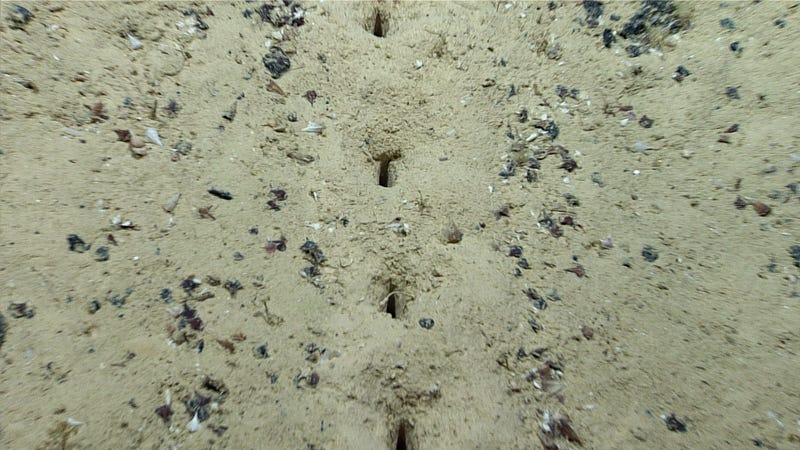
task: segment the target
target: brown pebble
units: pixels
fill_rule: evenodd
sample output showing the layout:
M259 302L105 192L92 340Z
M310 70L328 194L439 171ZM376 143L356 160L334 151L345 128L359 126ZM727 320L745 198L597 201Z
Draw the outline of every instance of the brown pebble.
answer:
M130 147L135 148L141 148L145 146L145 141L141 138L135 136L131 136L133 137L130 137Z
M771 213L771 208L767 205L761 202L754 202L753 201L752 206L755 212L760 216L766 216Z
M590 340L594 337L594 332L592 328L587 325L583 325L581 328L581 332L584 338L588 340Z

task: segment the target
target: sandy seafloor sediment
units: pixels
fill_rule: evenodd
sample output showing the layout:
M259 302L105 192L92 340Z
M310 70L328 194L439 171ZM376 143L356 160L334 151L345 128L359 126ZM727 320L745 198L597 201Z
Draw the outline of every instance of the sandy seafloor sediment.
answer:
M599 18L577 1L535 2L303 2L292 23L282 25L280 8L261 20L262 2L22 2L3 2L0 7L0 305L4 324L0 349L0 448L61 448L486 449L575 448L796 448L800 443L800 346L798 153L800 8L796 2L682 2L639 35L620 35L642 2L606 2ZM269 46L280 49L291 65L275 79L263 64ZM140 143L149 127L157 130L162 144ZM321 134L303 132L310 122L325 126ZM210 188L230 193L230 200L211 195ZM201 429L186 429L196 412ZM604 46L605 29L617 39ZM676 80L679 65L689 72Z

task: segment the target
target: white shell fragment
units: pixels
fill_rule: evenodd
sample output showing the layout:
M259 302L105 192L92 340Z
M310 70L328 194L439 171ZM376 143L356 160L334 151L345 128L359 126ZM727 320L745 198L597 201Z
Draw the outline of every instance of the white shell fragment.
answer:
M157 130L153 128L147 128L145 132L145 139L149 142L159 145L159 146L163 146L162 142L161 141Z
M129 38L130 44L130 48L133 50L137 50L143 47L143 43L131 34L128 34L127 37Z
M325 126L321 124L313 122L309 122L307 126L300 131L307 132L316 134L320 134L325 128Z
M198 414L196 412L193 418L186 426L189 432L193 433L199 431L201 428L201 424L198 418Z
M75 419L70 417L71 418L67 418L66 421L67 425L72 426L70 427L75 427L83 425L83 422L81 422Z
M180 192L177 194L173 195L170 199L166 201L162 207L163 207L164 211L168 213L172 213L176 207L181 196Z
M393 222L385 226L386 228L396 233L404 235L408 235L410 232L410 227L408 223Z

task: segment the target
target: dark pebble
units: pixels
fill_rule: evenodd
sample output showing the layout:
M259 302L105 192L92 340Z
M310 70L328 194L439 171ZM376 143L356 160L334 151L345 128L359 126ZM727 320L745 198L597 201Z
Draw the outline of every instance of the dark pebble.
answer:
M617 21L621 20L622 17L620 15L616 14L612 14L608 17L613 21Z
M641 127L646 128L650 128L654 125L654 120L645 115L643 115L638 122Z
M606 29L603 31L602 38L603 44L605 48L610 48L612 44L612 43L616 42L616 38L614 35L613 31L610 29Z
M89 304L88 309L89 314L94 314L101 309L101 304L100 302L96 300L92 300Z
M529 269L530 267L528 262L526 258L520 258L517 264L518 264L519 267L525 269Z
M209 193L219 198L227 200L231 200L233 197L231 193L226 191L222 191L215 188L211 188L213 189L208 190Z
M630 57L637 57L641 55L642 53L642 46L638 45L628 45L630 46L626 47L626 51Z
M686 425L683 421L679 419L673 414L672 414L665 419L668 430L678 432L686 432L687 430Z
M738 92L738 88L734 87L726 87L725 92L726 96L730 98L731 99L739 99L741 98Z
M161 290L160 294L160 298L166 303L170 303L172 300L172 293L170 289L166 288L165 288Z
M522 251L523 251L522 247L514 245L509 247L509 256L514 257L519 257L522 255Z
M307 381L310 386L314 386L318 385L320 381L320 377L318 373L316 372L312 372L308 378Z
M0 314L0 347L1 349L3 344L5 340L5 338L6 332L8 328L5 318L1 312Z
M427 329L431 329L434 325L434 320L430 318L422 318L418 320L420 327Z
M96 249L95 254L95 260L99 262L108 261L110 256L109 255L109 247L105 246L101 246Z
M653 262L657 260L659 256L657 252L652 246L646 245L643 248L641 253L644 258L647 262Z
M80 237L75 234L69 234L67 239L69 246L69 250L81 253L88 251L91 247L91 245L87 245Z
M241 261L244 259L244 255L240 252L236 251L233 255L233 259L236 261Z
M735 52L739 52L742 51L742 48L739 41L735 41L731 43L729 47L731 51Z
M279 47L272 47L269 53L265 54L262 60L265 67L274 79L281 78L279 77L288 71L291 65L291 61Z
M297 122L298 118L296 114L297 113L291 112L287 115L287 119L291 122Z
M33 17L33 14L27 9L19 5L14 4L10 13L7 18L9 24L9 28L14 29L18 29L22 30L30 21Z
M791 256L794 260L795 262L795 266L800 267L800 245L794 245L790 247L789 252Z
M174 411L172 410L170 406L165 404L156 408L155 412L165 423L169 422L172 416Z
M264 359L270 357L267 344L263 344L254 348L255 357L259 359Z
M242 285L241 284L238 280L234 279L230 280L228 280L224 283L224 287L231 295L235 295L237 291L242 289Z
M13 318L17 319L22 318L27 318L29 319L35 317L35 312L34 308L30 306L25 302L19 303L11 303L8 308L9 315Z
M720 20L720 24L723 28L728 29L735 29L735 24L733 20L729 18L725 18Z
M786 25L786 21L783 19L776 19L773 24L779 28L784 28Z

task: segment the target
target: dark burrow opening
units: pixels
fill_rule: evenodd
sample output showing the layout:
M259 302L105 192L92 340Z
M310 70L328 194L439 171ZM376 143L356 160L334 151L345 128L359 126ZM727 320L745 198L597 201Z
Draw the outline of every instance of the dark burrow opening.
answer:
M415 450L417 447L414 442L413 437L411 433L413 432L412 428L413 428L408 420L401 420L398 426L396 433L395 443L394 448L396 450Z
M391 281L387 285L387 292L384 299L385 307L385 312L389 314L394 319L401 318L404 312L405 306L402 300L401 293L397 290L397 286Z
M371 27L371 31L374 36L382 38L385 37L385 20L383 16L380 11L376 11L374 17L373 22Z
M379 161L379 165L378 184L383 187L391 187L393 184L392 174L390 171L390 167L391 159L387 156L383 156Z

